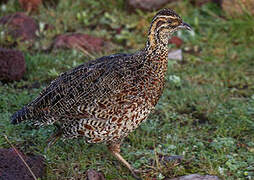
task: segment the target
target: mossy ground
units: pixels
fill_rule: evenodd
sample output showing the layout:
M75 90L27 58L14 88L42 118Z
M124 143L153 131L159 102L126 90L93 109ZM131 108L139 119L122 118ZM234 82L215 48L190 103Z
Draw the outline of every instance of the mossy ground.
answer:
M137 168L149 170L145 177L156 177L160 179L195 173L216 175L223 179L254 179L254 49L254 17L246 14L237 18L228 17L216 6L208 4L200 8L193 7L186 1L171 4L167 6L173 8L193 27L195 34L184 32L178 34L184 41L184 49L190 48L195 50L185 52L183 62L169 61L169 66L165 90L153 114L149 116L147 122L126 138L122 146L122 155ZM46 156L47 169L46 176L42 179L74 179L83 178L86 170L90 168L103 172L107 179L132 179L128 170L124 166L119 166L119 162L109 154L104 145L87 145L81 140L58 141L48 152L44 153L46 142L54 128L50 127L34 130L28 124L11 125L9 121L11 114L30 102L47 84L61 73L92 58L75 50L65 50L46 53L41 50L49 45L54 36L60 33L77 31L87 33L108 39L117 45L112 51L105 50L99 54L93 54L95 58L105 55L122 52L132 52L143 47L146 40L146 34L149 24L155 12L145 12L137 11L133 13L126 12L124 0L107 1L78 0L76 1L60 1L56 7L41 8L39 14L32 15L40 25L51 24L55 26L54 30L40 32L35 46L29 49L21 45L18 48L23 50L27 65L27 71L24 78L20 82L0 83L0 148L9 148L8 144L2 135L5 134L15 146L25 153L40 154ZM4 10L0 12L1 16L21 10L16 1L10 0ZM161 156L180 155L184 157L180 163L161 161ZM115 31L122 28L120 35ZM7 42L1 41L2 46Z

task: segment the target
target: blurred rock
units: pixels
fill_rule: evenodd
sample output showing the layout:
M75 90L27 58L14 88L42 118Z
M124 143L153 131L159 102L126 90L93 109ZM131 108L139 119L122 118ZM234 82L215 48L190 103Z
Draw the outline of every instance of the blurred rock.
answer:
M169 179L166 180L218 180L220 179L216 176L206 175L202 176L204 175L195 174L191 174L191 175L182 176L177 178Z
M37 12L40 5L42 5L42 0L19 0L20 5L25 11L29 13L32 12Z
M10 81L15 80L20 80L23 76L25 72L26 68L25 60L22 52L16 50L12 50L1 48L0 49L0 80Z
M15 149L0 149L0 179L7 180L34 180L34 179L31 174L18 155L14 150ZM37 178L42 178L45 172L45 168L44 159L42 156L38 156L32 155L27 156L21 153L20 153L34 174Z
M177 48L180 48L183 43L183 42L180 38L176 36L172 36L170 40L169 41L170 44L175 44Z
M221 5L221 1L223 0L191 0L191 3L194 5L199 7L207 3L208 3L212 2L217 4L220 5Z
M254 0L226 0L222 0L222 7L225 12L229 15L235 17L240 15L244 13L243 12L247 11L251 14L254 15Z
M105 180L105 178L103 174L94 170L90 169L89 170L88 169L86 173L87 179L88 180Z
M8 0L0 0L0 4L3 4L8 2Z
M166 4L170 2L174 2L177 0L127 0L126 2L128 7L136 9L136 8L148 11L157 10L161 8Z
M26 13L17 12L17 13L5 16L0 19L0 24L2 25L6 25L8 30L7 29L7 33L11 35L15 40L26 41L34 41L34 40L36 37L36 31L38 30L38 26L34 19L33 19L25 14Z
M91 52L97 52L102 50L105 42L102 38L94 37L86 34L76 33L71 33L73 34L68 34L58 35L55 39L52 46L54 47L52 48L74 48L80 50L84 49L85 50Z
M168 53L168 59L173 60L177 60L182 61L183 59L182 50L181 49L177 49L179 50L171 51Z

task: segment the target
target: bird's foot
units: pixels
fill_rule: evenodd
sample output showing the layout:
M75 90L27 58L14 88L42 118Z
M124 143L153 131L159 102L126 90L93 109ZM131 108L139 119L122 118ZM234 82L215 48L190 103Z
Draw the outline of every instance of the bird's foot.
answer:
M108 146L110 152L121 162L129 169L131 173L134 178L139 180L143 179L138 175L142 175L140 174L144 173L144 171L135 169L120 155L120 143L116 144L117 143L113 144L113 143Z
M44 149L44 153L46 153L50 147L54 145L60 137L61 137L62 133L61 131L58 131L55 133L48 139L46 148Z

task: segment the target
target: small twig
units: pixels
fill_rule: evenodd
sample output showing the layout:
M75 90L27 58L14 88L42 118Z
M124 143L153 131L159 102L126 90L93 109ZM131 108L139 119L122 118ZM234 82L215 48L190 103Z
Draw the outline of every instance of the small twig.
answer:
M205 11L211 16L215 18L217 18L223 21L224 22L225 22L227 21L223 18L219 16L215 13L210 10Z
M93 59L94 59L96 58L83 48L82 47L80 44L82 44L82 41L80 40L78 40L79 44L77 44L73 47L76 48L81 51L83 52L83 54L87 55Z
M154 147L154 151L155 161L157 168L157 169L161 170L161 167L158 156L155 146Z
M5 134L4 137L8 143L14 150L25 165L33 177L34 180L37 180L36 176L34 174L31 169L25 161L22 156L19 152L11 143L8 139L8 138Z

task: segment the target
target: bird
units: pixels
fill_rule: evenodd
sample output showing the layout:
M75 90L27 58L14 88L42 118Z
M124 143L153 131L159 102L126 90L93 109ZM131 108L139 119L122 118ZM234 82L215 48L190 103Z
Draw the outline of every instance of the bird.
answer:
M172 9L165 8L157 12L153 18L149 29L146 43L144 48L132 54L117 54L106 56L93 60L89 61L61 74L46 87L42 91L37 98L12 115L10 119L12 124L17 124L24 121L30 121L34 126L38 127L50 125L55 125L58 129L53 135L49 145L54 143L60 137L64 139L83 138L85 142L94 144L101 143L105 143L109 151L121 162L128 168L134 177L138 179L138 170L134 169L120 154L120 147L125 137L137 128L146 120L148 116L154 109L163 91L165 82L165 74L167 70L168 58L168 42L173 33L180 29L192 30L191 26L183 21L181 17Z

